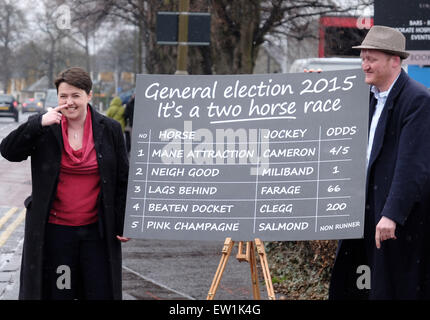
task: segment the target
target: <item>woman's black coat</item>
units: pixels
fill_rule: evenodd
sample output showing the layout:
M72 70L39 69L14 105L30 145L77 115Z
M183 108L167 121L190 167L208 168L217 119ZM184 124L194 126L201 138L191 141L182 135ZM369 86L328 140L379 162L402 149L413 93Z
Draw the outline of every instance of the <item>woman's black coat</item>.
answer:
M32 198L26 201L27 211L25 225L25 234L21 268L19 299L42 299L42 282L43 256L45 232L51 206L55 197L60 169L60 165L63 147L61 127L56 124L45 127L41 126L41 115L30 117L28 121L9 134L1 143L0 150L3 157L10 161L19 162L31 157L32 191ZM122 235L124 219L128 172L128 162L122 130L119 123L100 114L90 107L92 118L93 134L101 181L101 189L99 197L99 224L101 234L106 243L108 250L114 300L122 298L122 289L121 270L122 266L121 251L121 243L115 236Z

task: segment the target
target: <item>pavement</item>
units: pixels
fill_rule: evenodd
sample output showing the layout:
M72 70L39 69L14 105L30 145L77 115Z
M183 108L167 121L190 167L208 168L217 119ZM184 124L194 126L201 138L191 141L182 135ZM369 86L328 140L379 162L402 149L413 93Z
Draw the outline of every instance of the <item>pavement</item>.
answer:
M207 266L211 268L209 272L202 272L201 268L197 270L202 264L188 260L187 267L183 268L180 263L172 263L166 260L158 262L164 265L159 272L152 274L148 267L152 263L159 257L155 256L139 267L135 265L136 261L125 260L123 264L123 300L205 300L211 284L217 266L212 263ZM19 290L19 281L23 239L23 223L20 229L16 230L17 233L2 250L0 265L0 300L18 300ZM229 260L216 294L215 300L252 300L252 287L248 264L244 263L239 267L239 262L232 257ZM262 299L267 300L267 292L264 286L260 285ZM125 249L125 258L129 254L128 251L136 248L133 244L129 249ZM145 268L148 272L142 273L140 268ZM156 266L151 270L158 270ZM200 260L203 257L195 257ZM174 259L172 255L169 260ZM183 261L187 257L182 257Z
M223 242L215 242L143 240L133 239L123 245L123 300L205 300L220 260ZM19 292L19 281L24 233L25 208L0 206L0 300L17 300ZM253 300L252 287L249 264L245 262L239 262L232 253L215 296L215 300ZM267 300L267 292L263 282L260 278L261 299Z
M24 236L24 226L23 219L25 215L25 211L23 208L13 207L0 207L0 288L0 300L14 300L18 299L19 283L19 278L23 240Z
M15 207L0 207L0 300L18 300L20 280L20 271L22 254L22 250L24 239L24 223L21 215L24 209ZM124 292L123 300L135 300L137 299L126 292Z
M8 262L0 271L0 300L17 300L19 292L19 275L21 260L22 244L22 240L16 249L19 253L13 256Z

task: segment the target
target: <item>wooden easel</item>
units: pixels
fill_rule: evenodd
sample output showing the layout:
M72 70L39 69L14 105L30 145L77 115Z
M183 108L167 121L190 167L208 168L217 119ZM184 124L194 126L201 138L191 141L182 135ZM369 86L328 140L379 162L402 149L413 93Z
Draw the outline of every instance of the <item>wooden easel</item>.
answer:
M236 256L239 262L246 261L250 264L252 285L253 291L253 296L255 300L260 300L260 292L258 282L258 272L255 251L255 247L259 256L263 274L268 294L269 300L275 300L275 296L274 292L266 255L263 242L256 237L255 241L246 241L246 250L244 254L243 251L244 244L242 240L238 244L238 252ZM217 290L228 260L235 242L230 239L232 238L226 238L222 251L222 256L207 296L207 300L213 300Z

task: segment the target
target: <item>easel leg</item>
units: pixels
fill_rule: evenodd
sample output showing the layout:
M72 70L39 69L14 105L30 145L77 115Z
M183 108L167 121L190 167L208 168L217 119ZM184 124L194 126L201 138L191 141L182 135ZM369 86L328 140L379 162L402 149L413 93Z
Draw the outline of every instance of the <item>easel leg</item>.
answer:
M257 247L257 251L260 257L260 261L262 268L263 274L265 281L268 293L268 296L270 300L275 300L275 296L272 282L270 272L268 265L267 258L263 242L260 239L256 238L255 241Z
M260 295L260 291L258 281L258 277L257 262L255 254L255 250L254 243L252 242L248 242L248 244L250 248L250 255L249 260L251 272L251 279L252 283L253 293L254 300L259 300L261 299Z
M224 271L228 260L230 256L232 249L234 245L234 241L231 240L231 238L226 238L222 251L222 256L216 272L210 288L209 292L207 296L207 300L213 300L215 296L218 287Z
M256 237L255 242L249 240L246 245L246 254L243 253L243 241L239 242L237 258L239 262L246 261L250 263L253 292L253 296L255 300L260 300L260 293L258 281L257 259L255 253L255 249L260 257L260 261L265 282L267 289L269 300L275 300L275 296L266 254L263 242ZM207 297L207 300L213 300L214 298L234 244L231 238L226 238L222 251L222 256Z

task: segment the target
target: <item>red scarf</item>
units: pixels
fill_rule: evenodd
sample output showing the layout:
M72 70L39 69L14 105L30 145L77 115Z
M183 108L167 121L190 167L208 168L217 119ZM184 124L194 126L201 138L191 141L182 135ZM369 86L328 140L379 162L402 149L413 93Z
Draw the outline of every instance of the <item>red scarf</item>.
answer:
M92 129L91 113L88 106L84 127L82 143L82 148L77 150L73 150L68 141L68 122L66 117L62 117L62 133L64 149L61 162L61 169L68 173L79 174L88 174L95 173L98 167Z
M91 116L91 112L88 108L84 126L84 131L82 143L82 148L78 150L73 150L69 143L67 133L68 123L65 116L62 120L62 133L64 149L62 153L61 166L56 195L50 213L49 222L62 225L75 226L91 224L97 221L97 200L100 190L100 178L93 136Z

